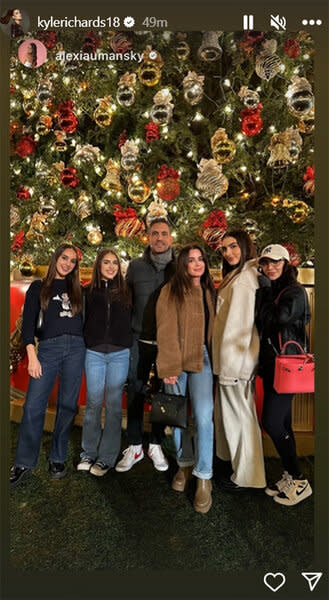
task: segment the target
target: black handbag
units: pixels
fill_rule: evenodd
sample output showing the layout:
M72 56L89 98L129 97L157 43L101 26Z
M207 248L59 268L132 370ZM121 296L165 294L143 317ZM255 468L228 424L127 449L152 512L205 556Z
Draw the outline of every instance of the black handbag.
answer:
M152 400L151 409L149 417L149 421L152 423L158 423L169 426L179 427L185 429L188 427L188 419L187 396L171 394L160 390L159 392L155 393Z

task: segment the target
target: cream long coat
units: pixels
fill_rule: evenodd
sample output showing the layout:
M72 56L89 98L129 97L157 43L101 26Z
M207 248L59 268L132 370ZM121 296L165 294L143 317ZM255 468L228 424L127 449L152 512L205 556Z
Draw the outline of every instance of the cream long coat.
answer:
M219 383L225 385L234 385L240 380L251 380L255 374L258 361L259 349L259 338L255 323L255 296L258 283L256 258L246 262L241 272L235 276L233 270L228 277L229 281L223 289L219 288L218 293L212 346L213 366L214 373L219 376Z

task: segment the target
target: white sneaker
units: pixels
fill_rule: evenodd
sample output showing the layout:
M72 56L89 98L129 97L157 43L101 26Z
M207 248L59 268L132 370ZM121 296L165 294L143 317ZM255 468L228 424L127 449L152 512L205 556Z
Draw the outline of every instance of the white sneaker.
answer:
M280 504L288 506L292 506L297 504L308 497L312 494L312 489L308 481L309 480L294 480L291 476L287 476L286 483L282 490L278 495L274 496L274 501Z
M94 463L94 462L95 461L88 457L85 457L81 459L77 466L77 470L80 471L90 471L90 470Z
M149 444L148 452L148 456L150 457L153 462L155 469L159 471L164 471L168 470L168 462L164 455L160 444Z
M268 485L265 490L266 494L272 497L277 495L282 491L284 487L288 477L291 477L287 471L284 471L282 477L279 481L272 485Z
M110 469L110 465L107 464L100 460L98 460L91 466L90 471L90 473L98 477L104 476Z
M116 472L124 472L130 470L132 466L138 462L143 459L144 455L143 449L141 444L137 445L131 445L123 451L123 457L117 464L115 468Z

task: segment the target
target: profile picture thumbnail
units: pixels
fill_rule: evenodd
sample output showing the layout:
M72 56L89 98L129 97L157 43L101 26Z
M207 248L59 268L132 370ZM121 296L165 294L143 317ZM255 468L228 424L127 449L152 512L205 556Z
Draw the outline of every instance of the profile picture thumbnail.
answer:
M21 43L18 50L18 57L21 63L25 66L31 68L37 68L45 62L47 58L47 50L43 43L36 39L29 39Z
M27 32L29 28L30 20L28 16L24 11L19 8L9 8L0 18L0 26L3 31L12 38L18 38L24 36Z

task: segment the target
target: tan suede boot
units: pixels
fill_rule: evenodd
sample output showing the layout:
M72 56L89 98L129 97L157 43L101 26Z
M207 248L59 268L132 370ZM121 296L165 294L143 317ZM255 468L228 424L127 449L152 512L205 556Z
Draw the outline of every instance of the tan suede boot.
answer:
M212 505L212 495L211 497L212 485L211 480L197 478L197 487L195 496L194 501L194 508L196 512L203 513L207 513Z
M193 467L191 466L187 466L189 467L179 467L179 468L173 479L172 484L172 488L176 491L183 492L186 488L188 483L192 476L192 471Z

